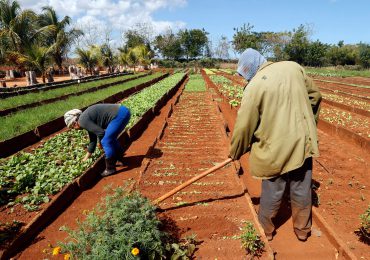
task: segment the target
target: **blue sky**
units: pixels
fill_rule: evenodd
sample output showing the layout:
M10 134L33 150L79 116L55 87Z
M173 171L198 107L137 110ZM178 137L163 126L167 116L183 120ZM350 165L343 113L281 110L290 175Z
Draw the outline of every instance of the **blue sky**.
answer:
M360 41L370 43L370 0L243 0L234 0L230 1L222 0L188 0L186 6L177 8L157 10L153 15L154 19L168 20L173 21L179 20L186 23L187 28L204 28L209 32L213 39L219 39L221 35L226 35L231 41L234 27L239 27L244 23L248 22L253 25L255 31L274 31L274 32L291 30L298 27L301 24L310 24L313 29L312 40L318 39L325 43L335 44L342 39L346 43L359 43Z
M165 32L169 27L174 31L186 28L193 29L203 28L210 33L209 37L215 47L223 34L231 41L234 27L239 27L248 22L253 25L255 31L271 31L275 32L290 31L302 24L309 24L313 30L311 40L319 40L325 43L334 44L341 40L348 44L361 42L370 43L370 0L228 0L136 0L18 0L22 8L31 8L40 13L42 6L50 5L54 7L60 17L67 15L71 17L75 26L82 29L86 32L90 32L90 40L97 44L105 40L106 32L110 32L110 38L113 45L122 46L122 32L133 27L138 23L150 24L153 35Z

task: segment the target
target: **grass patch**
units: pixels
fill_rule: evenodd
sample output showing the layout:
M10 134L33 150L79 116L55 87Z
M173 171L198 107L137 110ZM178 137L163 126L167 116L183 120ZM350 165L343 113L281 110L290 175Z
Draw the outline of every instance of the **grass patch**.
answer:
M305 68L306 72L310 75L318 76L331 77L356 77L354 76L361 77L370 77L370 70L356 70L340 69L335 67L315 68L307 68L309 67Z
M6 98L1 101L0 105L0 110L2 110L16 107L45 100L49 99L63 96L68 94L77 93L106 84L112 83L126 79L129 79L137 76L139 74L126 75L107 79L90 82L82 83L80 85L76 84L66 87L55 89L51 89L33 93L11 97Z
M62 116L67 111L74 108L80 108L91 105L97 102L122 91L133 87L145 82L149 81L162 75L162 73L156 73L151 75L121 84L110 87L109 88L79 96L74 96L64 100L41 106L20 111L0 118L0 123L1 127L0 132L0 142L34 129L38 126Z
M202 75L198 74L192 74L194 75L190 75L189 80L185 87L185 91L194 92L199 92L206 91L206 86L203 78Z

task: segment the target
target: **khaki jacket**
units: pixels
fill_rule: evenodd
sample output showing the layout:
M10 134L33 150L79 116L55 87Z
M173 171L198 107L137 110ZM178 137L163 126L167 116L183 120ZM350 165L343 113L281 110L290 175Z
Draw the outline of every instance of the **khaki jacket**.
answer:
M318 89L310 78L305 73L304 69L298 63L287 61L273 63L267 62L261 66L244 91L240 109L239 109L231 142L230 157L237 160L245 153L250 151L249 163L252 176L262 179L272 178L296 169L303 165L306 158L319 156L317 131L316 126L318 118L321 95Z

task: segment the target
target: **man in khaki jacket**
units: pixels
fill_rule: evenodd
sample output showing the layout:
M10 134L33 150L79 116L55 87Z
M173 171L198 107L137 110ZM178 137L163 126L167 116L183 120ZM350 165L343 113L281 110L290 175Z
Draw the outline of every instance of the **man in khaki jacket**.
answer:
M276 215L281 203L286 185L289 185L294 231L299 240L305 241L310 234L312 202L311 195L312 167L312 158L319 155L316 124L318 118L321 95L318 89L299 64L289 61L285 61L273 63L268 61L258 52L252 49L248 49L241 54L238 65L238 73L248 80L248 84L244 91L241 106L238 113L231 143L230 157L236 161L245 153L250 151L249 161L251 174L256 178L262 179L262 192L260 200L259 219L268 239L272 240L275 229L272 220Z

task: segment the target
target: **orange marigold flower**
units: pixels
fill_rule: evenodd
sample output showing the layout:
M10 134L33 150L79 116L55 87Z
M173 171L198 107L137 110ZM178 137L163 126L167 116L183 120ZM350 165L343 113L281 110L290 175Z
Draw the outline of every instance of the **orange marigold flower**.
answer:
M68 253L64 255L64 260L70 260L70 253L69 255Z
M55 247L53 250L52 255L55 256L60 254L61 250L61 248L59 247Z
M133 256L134 255L135 256L139 254L140 252L141 251L137 248L133 248L131 252Z

